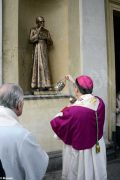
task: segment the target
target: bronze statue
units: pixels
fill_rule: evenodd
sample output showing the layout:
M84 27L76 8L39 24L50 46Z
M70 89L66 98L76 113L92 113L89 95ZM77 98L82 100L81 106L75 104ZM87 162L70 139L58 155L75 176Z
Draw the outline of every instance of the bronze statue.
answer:
M33 55L33 68L32 77L31 88L34 89L45 90L49 90L49 89L51 86L50 74L49 70L48 59L48 47L52 45L54 45L53 44L49 31L46 29L44 27L45 22L43 17L41 16L40 16L36 18L36 27L31 28L30 33L30 41L33 45L34 50Z

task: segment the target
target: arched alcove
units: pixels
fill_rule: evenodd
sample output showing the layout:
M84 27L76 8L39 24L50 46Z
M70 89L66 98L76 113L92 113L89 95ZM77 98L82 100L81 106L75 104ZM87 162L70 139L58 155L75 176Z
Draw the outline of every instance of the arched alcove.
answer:
M36 26L35 21L37 16L43 16L45 19L45 28L49 30L53 41L53 47L49 51L49 66L51 74L52 84L56 83L59 80L63 78L65 74L72 73L73 75L78 71L80 55L79 50L80 50L79 41L79 3L77 0L74 4L71 0L70 1L64 0L61 1L57 0L35 0L37 1L31 0L19 0L19 6L18 37L18 48L19 46L18 53L19 81L21 85L25 92L29 92L31 88L30 87L32 72L32 66L33 62L32 57L32 44L29 43L29 36L30 28Z

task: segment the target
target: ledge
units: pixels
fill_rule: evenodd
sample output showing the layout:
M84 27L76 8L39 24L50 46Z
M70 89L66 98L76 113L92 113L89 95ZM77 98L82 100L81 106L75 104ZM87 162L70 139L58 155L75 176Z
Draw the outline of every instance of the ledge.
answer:
M70 95L66 95L62 94L64 95L60 94L53 94L55 95L52 94L48 95L50 94L46 94L44 95L24 95L24 100L30 100L43 99L63 99L73 97Z

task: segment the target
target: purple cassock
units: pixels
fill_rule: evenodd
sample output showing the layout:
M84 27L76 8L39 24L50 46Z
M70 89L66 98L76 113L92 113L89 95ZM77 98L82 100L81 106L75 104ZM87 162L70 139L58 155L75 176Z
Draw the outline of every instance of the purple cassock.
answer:
M62 110L63 114L64 115L56 117L50 121L53 130L57 135L65 144L70 145L75 149L78 150L90 149L91 148L96 144L97 138L97 133L96 116L95 111L89 108L81 106L74 106L67 107ZM105 106L103 101L99 97L99 103L97 111L98 117L98 139L102 139L101 138L103 135L103 128L105 116Z

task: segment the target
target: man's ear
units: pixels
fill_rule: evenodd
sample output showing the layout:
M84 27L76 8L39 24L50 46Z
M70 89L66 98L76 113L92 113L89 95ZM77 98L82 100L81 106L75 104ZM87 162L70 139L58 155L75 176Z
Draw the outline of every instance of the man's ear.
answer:
M14 107L13 110L18 117L19 111L19 109L17 105L15 109Z
M18 103L14 111L15 111L16 115L19 116L22 114L23 107L23 103L22 102L18 102Z

